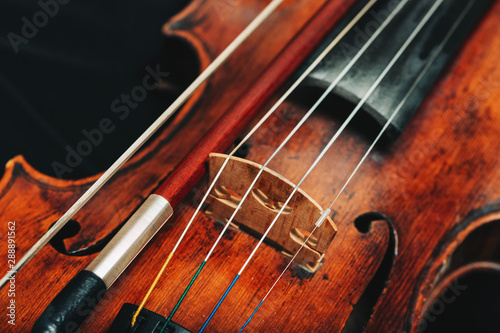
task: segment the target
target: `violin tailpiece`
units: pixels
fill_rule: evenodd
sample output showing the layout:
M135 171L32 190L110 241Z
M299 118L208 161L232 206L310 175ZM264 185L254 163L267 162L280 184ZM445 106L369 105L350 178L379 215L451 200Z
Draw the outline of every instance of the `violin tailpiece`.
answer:
M130 303L124 303L112 324L108 332L119 333L155 333L161 331L166 322L167 318L152 311L143 308L140 313L134 326L132 328L130 324L133 316L138 308L138 306ZM170 320L168 324L163 332L166 333L192 333L180 325Z
M256 183L235 216L233 223L241 229L251 234L263 235L268 227L281 209L296 185L268 168L265 168ZM275 247L288 257L294 256L315 227L315 222L321 217L322 211L321 206L299 188L281 214L266 238L267 243ZM217 220L227 223L236 208L261 168L259 164L237 157L231 157L216 183L207 201L209 206L206 212ZM329 216L324 223L309 238L307 242L294 260L299 265L311 272L316 272L321 265L325 252L335 236L337 228ZM209 157L209 181L211 184L228 155L213 153Z

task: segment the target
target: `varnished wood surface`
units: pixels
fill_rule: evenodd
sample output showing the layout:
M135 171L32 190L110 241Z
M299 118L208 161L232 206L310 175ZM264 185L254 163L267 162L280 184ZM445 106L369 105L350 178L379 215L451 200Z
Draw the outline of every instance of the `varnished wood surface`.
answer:
M65 242L69 249L86 247L107 234L122 221L127 219L135 209L214 123L220 116L248 87L287 43L321 7L326 1L289 1L232 57L201 91L204 95L201 101L195 96L194 101L198 101L196 110L192 110L193 103L188 103L181 116L191 111L189 121L180 116L164 131L155 137L152 143L140 152L75 219L82 224L81 233ZM10 161L1 183L2 193L2 217L17 222L17 256L21 256L48 228L86 189L97 177L92 177L78 181L59 181L37 173L19 157ZM185 11L166 24L163 33L177 35L189 41L195 47L203 68L263 9L268 1L240 1L222 6L229 11L221 13L219 3L208 1L194 1ZM28 312L19 310L16 327L6 326L5 329L26 330L52 298L76 272L86 266L92 258L72 258L65 262L58 262L58 254L47 246L32 264L35 272L18 274L17 281L19 288L16 294L19 304L26 304L23 299L34 294L51 296L36 297ZM331 15L338 20L348 7L350 2L333 2L335 10ZM109 309L107 318L95 327L107 327L116 312ZM53 271L57 266L61 273ZM184 126L176 126L182 121ZM279 32L271 34L272 29Z
M451 228L460 226L469 214L487 207L494 210L500 201L500 171L498 158L500 150L500 110L498 106L500 99L500 70L494 60L500 53L500 37L497 23L500 16L500 3L497 1L472 35L448 70L446 74L432 91L403 135L390 150L398 153L387 160L380 173L388 176L390 186L381 192L382 196L398 187L398 194L383 204L383 209L396 224L400 252L396 261L385 293L375 309L368 331L378 331L388 327L395 332L410 331L408 316L414 316L413 326L421 314L411 314L410 299L416 289L425 294L428 285L415 285L424 267L430 263L429 254L443 242Z
M401 332L415 330L420 313L413 313L415 294L428 295L433 280L423 275L433 260L446 261L447 255L433 255L453 229L459 227L470 213L488 207L494 210L500 199L500 136L500 70L496 64L500 48L500 2L497 1L428 97L400 138L389 146L374 151L334 207L338 233L325 255L324 264L314 276L305 276L293 265L249 325L248 332L336 332L341 330L358 300L378 268L389 243L389 231L384 221L375 222L367 233L360 233L352 221L365 212L380 212L392 222L398 237L397 255L385 290L376 306L366 332ZM120 174L131 175L111 183L76 219L82 223L82 232L67 243L73 248L87 245L100 238L129 216L134 209L245 89L285 43L305 22L305 17L319 7L324 1L300 1L294 4L303 10L291 10L289 3L274 23L283 28L283 34L270 34L263 29L225 66L226 76L217 74L204 90L189 121L171 133L165 132L156 137L152 146L142 151ZM15 220L18 256L65 211L95 178L71 182L60 182L36 173L20 158L11 161L1 182L0 214L3 221ZM156 271L182 231L205 187L202 180L180 205L174 216L109 291L96 311L84 324L83 331L94 332L106 331L123 302L138 303ZM174 318L180 324L193 331L198 330L256 243L254 238L239 231L229 230ZM67 258L48 246L30 263L32 269L21 272L16 279L16 327L0 321L2 331L26 331L53 297L77 271L86 266L92 258ZM287 263L287 259L269 246L263 246L208 327L208 332L233 332L240 328ZM145 307L166 316L222 228L219 224L202 214L189 233L171 267ZM303 184L302 189L323 206L328 205L370 144L366 136L350 126ZM309 120L269 167L294 182L298 181L342 121L327 105ZM307 101L293 99L285 104L254 137L248 159L262 164L310 105ZM231 38L219 33L219 22L184 33L204 44L197 50L210 60ZM210 2L195 1L177 21L192 17L190 10L209 11ZM242 56L251 50L267 56L252 63ZM208 41L202 32L215 32L223 38ZM247 6L254 15L264 5L262 1ZM348 2L334 1L339 7L339 13L346 9ZM234 88L227 95L220 92L220 86ZM0 305L5 310L8 299L2 295ZM232 21L241 22L240 30L246 21L229 15ZM139 163L152 153L158 158ZM272 54L267 54L270 45L277 47ZM174 24L167 24L165 30L177 28ZM245 59L243 67L238 65L238 59ZM280 24L290 19L293 25ZM227 34L235 36L237 28ZM4 240L6 228L0 231ZM6 248L1 253L6 258Z

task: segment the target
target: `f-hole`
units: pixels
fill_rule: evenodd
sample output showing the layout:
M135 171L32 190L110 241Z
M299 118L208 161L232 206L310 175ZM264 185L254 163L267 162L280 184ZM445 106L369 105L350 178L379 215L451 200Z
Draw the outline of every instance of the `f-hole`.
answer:
M353 309L342 331L344 333L352 333L363 332L364 328L368 322L374 307L385 287L395 259L397 251L397 236L395 230L389 220L383 214L376 212L371 212L362 215L355 219L354 225L359 232L364 234L370 231L373 222L380 221L386 221L389 231L389 242L384 256L376 272L357 303L353 307Z

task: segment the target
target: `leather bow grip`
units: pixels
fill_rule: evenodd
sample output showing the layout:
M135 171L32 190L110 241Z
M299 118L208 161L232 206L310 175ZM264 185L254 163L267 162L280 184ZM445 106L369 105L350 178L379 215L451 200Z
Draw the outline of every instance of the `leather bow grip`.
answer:
M38 319L33 328L32 332L40 333L74 332L84 320L94 309L107 290L106 286L102 279L92 272L85 270L80 271L53 300Z

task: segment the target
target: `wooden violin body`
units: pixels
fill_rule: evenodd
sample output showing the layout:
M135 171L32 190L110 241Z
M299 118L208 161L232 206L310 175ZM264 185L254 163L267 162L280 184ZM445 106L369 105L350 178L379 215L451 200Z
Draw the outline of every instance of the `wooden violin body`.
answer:
M338 232L326 253L323 265L313 276L292 265L248 326L248 332L334 332L365 325L368 332L416 332L425 325L429 326L437 315L433 301L459 276L477 269L499 273L498 230L500 203L500 108L500 70L497 65L500 43L499 27L500 5L498 0L485 16L424 102L402 135L394 142L375 149L333 207ZM187 103L176 118L127 164L74 219L80 223L81 231L65 240L66 249L73 250L90 247L126 220L221 116L258 78L261 73L325 3L336 9L331 19L339 20L354 1L288 1ZM9 161L0 184L0 215L4 224L15 221L16 257L20 257L98 177L72 181L54 179L38 172L19 156ZM106 332L124 302L138 304L172 246L180 235L206 188L206 179L195 186L174 215L115 283L81 328L85 332ZM15 326L3 319L0 323L1 331L27 331L52 299L77 272L89 264L96 255L68 256L47 245L15 278L14 297L7 297L10 283L3 290L0 305L5 310L14 298L16 307ZM166 24L163 33L187 40L198 53L201 68L205 68L210 62L265 5L267 1L194 1ZM192 331L199 329L258 240L242 231L229 229L173 320ZM211 332L233 332L242 326L288 262L288 258L266 244L260 250L207 328ZM148 309L167 316L223 226L204 214L200 214L173 260L171 267L146 305ZM353 125L348 128L300 188L324 207L328 206L372 142ZM296 184L326 143L343 121L326 102L298 132L268 167ZM287 100L253 137L246 158L262 164L314 102L307 90ZM7 242L9 230L5 226L0 232L2 244ZM6 262L9 254L5 245L1 252ZM280 98L277 93L268 104ZM369 289L375 295L365 296ZM362 324L356 324L356 315Z

